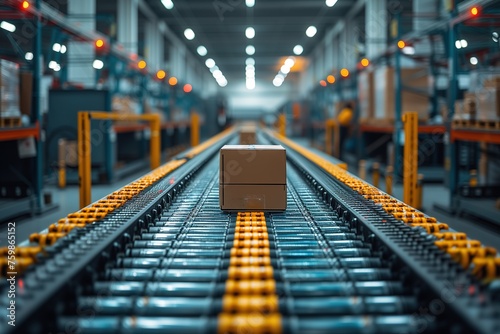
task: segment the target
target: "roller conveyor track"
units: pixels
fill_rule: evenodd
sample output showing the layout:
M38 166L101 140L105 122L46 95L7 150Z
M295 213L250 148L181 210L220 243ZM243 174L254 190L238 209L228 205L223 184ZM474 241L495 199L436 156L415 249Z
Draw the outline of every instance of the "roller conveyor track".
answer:
M218 155L206 152L204 159L192 159L187 167L175 172L140 195L80 238L73 232L65 242L58 243L47 250L54 253L53 266L40 266L40 274L48 277L44 283L29 282L31 275L26 275L25 288L50 286L50 267L56 275L63 265L75 256L68 249L101 254L89 256L93 263L76 272L75 284L65 283L65 296L53 292L46 300L53 303L55 309L22 324L18 329L20 333L72 332L88 333L356 333L488 332L496 327L494 307L482 307L482 326L473 327L464 319L459 318L461 305L454 306L426 282L428 271L448 283L448 274L429 265L417 271L403 261L423 258L435 260L421 250L414 251L410 236L406 247L390 240L401 237L389 230L384 240L361 221L376 222L381 219L391 219L383 213L370 207L345 188L324 175L309 162L288 149L290 161L287 165L288 207L285 213L266 213L261 226L242 223L237 213L225 213L220 210L218 188ZM470 286L477 287L461 269L444 257L441 264ZM252 232L265 236L257 241L246 238ZM470 311L475 313L476 301L469 296ZM454 302L462 303L458 292L453 292ZM398 247L403 248L401 255L393 253ZM244 243L253 244L249 247L235 247ZM157 195L165 190L169 193L164 197ZM134 225L124 222L137 221ZM337 197L330 196L334 190Z

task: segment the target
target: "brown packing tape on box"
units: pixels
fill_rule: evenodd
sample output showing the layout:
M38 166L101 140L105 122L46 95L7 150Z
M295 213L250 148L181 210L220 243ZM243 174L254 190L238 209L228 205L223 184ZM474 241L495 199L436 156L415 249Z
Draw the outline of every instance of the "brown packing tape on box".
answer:
M220 194L222 194L221 203L221 210L254 210L277 211L281 211L285 210L287 205L286 196L286 185L220 185Z

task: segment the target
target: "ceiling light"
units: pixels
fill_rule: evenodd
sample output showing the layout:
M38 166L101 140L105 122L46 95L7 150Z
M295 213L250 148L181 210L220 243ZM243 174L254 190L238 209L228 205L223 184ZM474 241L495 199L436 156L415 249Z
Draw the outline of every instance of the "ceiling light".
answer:
M335 78L333 75L328 75L327 78L327 82L331 84L334 84L336 79Z
M403 53L409 55L414 55L415 53L415 48L412 46L407 46L402 49L402 51Z
M61 70L61 68L60 64L57 64L57 62L53 69L56 73L57 72Z
M493 32L492 35L492 39L495 43L499 42L499 37L500 37L498 33L499 32Z
M213 77L216 78L221 78L223 75L222 71L218 70L217 70L213 72Z
M455 43L456 48L459 49L462 47L461 44L460 40L457 40Z
M361 65L364 67L367 67L370 63L368 59L367 58L363 58L361 61ZM403 54L405 52L404 48L403 50Z
M191 92L193 88L192 89L192 85L188 84L185 84L183 88L183 90L185 93L189 93Z
M25 55L25 59L29 61L33 59L34 57L33 53L31 52L27 52Z
M288 74L290 72L290 68L288 66L284 65L283 65L280 70L283 74Z
M0 24L0 28L1 28L12 33L15 32L16 28L17 27L13 24L6 21L2 21Z
M253 7L254 7L255 3L255 0L246 0L245 3L246 1L246 6L250 8Z
M277 78L283 81L284 80L286 75L281 74L283 73L279 73L276 75L276 79Z
M462 48L466 48L468 46L468 42L464 39L463 38L460 42Z
M283 84L283 80L282 80L277 77L275 77L273 81L273 85L277 87L279 87Z
M332 7L336 4L338 0L326 0L326 6L331 7Z
M210 58L206 60L205 65L209 68L211 68L215 66L215 61L211 58Z
M246 84L247 89L251 90L255 89L255 81L247 81Z
M173 2L171 1L173 0L161 0L161 1L163 5L166 9L171 10L174 6Z
M246 51L247 55L251 55L250 56L254 54L255 54L255 47L251 45L250 45L246 47Z
M61 45L58 43L54 43L52 49L52 50L56 52L60 52L61 50Z
M176 77L171 77L169 80L169 85L174 86L178 83L178 81Z
M213 73L218 70L219 70L219 67L215 65L216 66L214 66L210 68L210 72Z
M52 61L50 61L48 65L48 66L50 69L54 69L56 67L57 63L58 62Z
M206 47L205 47L201 45L197 48L197 52L201 57L202 55L202 57L207 55L208 51L207 51Z
M309 26L306 31L306 35L311 38L315 36L317 32L317 28L314 26Z
M95 60L94 60L93 64L93 68L96 69L101 69L105 66L104 65L103 61L97 59Z
M253 39L255 36L255 29L252 27L248 27L247 29L246 27L245 34L248 39Z
M296 45L293 49L294 54L297 55L301 55L303 52L303 47L300 45Z
M249 57L250 58L247 58L245 62L247 66L248 65L255 65L255 60L253 58Z
M189 40L193 40L195 38L195 34L193 30L191 28L187 28L184 32L185 37Z
M288 67L291 68L293 67L295 63L294 59L290 57L290 58L287 59L284 64Z
M67 47L65 45L61 45L60 53L65 54L67 50Z
M470 63L473 65L477 65L478 63L478 59L475 57L471 57L470 59Z

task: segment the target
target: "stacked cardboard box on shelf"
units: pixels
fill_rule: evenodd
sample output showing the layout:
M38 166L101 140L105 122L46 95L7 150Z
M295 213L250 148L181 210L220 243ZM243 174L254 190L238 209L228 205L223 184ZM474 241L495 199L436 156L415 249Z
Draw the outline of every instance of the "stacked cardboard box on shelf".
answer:
M475 95L476 95L477 111L477 116L478 120L487 121L500 121L500 77L490 79L486 80L485 79L483 89L478 90Z
M286 151L281 145L225 145L220 151L220 161L219 198L221 209L233 211L240 210L261 211L265 210L278 211L285 210L287 205L286 172Z
M500 77L492 77L484 80L478 84L476 83L471 85L471 90L464 94L464 99L456 101L454 119L457 120L485 121L500 121Z
M402 113L409 112L417 112L419 115L419 120L427 120L429 113L429 100L428 93L429 79L425 69L419 68L402 68L401 72L402 86L408 89L402 89L401 99L402 107ZM395 118L395 97L396 89L394 68L386 66L375 69L374 77L375 88L374 93L375 106L374 111L374 118L380 120L380 119L393 121Z
M364 122L373 118L374 116L375 93L374 82L374 72L366 70L361 72L360 72L358 80L358 95L360 118L361 121Z
M17 64L0 58L0 118L5 118L20 117L19 100L19 70Z

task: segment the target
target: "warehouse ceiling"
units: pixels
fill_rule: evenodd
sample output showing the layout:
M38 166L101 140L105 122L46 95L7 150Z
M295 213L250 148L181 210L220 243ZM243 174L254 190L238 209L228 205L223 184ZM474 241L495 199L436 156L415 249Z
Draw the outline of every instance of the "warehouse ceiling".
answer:
M271 82L284 61L283 57L294 56L293 50L296 45L300 45L304 48L303 56L307 56L319 42L329 27L333 27L337 21L343 18L356 1L346 0L339 0L332 8L325 6L325 0L257 0L252 8L246 6L245 0L173 0L174 6L171 10L167 10L160 0L145 0L154 11L180 39L184 41L191 51L204 62L209 58L213 58L219 68L230 82L245 80L245 61L250 56L246 54L246 47L250 45L256 47L254 55L256 78ZM316 35L311 38L306 36L306 31L309 26L314 26L318 29ZM192 40L185 39L184 30L191 27L196 37ZM254 39L248 39L244 33L249 26L255 29L255 35ZM197 48L201 45L206 47L208 54L203 57L198 55Z

